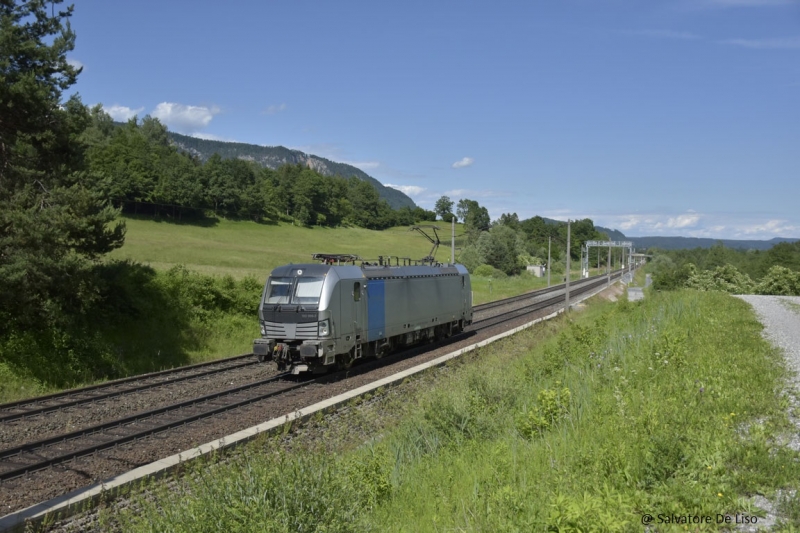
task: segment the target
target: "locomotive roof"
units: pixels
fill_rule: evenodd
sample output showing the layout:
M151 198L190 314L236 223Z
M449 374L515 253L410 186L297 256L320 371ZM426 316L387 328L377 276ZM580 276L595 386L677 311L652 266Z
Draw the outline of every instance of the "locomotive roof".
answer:
M357 279L361 278L374 279L408 278L464 275L469 273L463 265L419 266L381 266L369 265L357 266L343 265L339 266L313 263L306 264L292 264L276 267L270 275L276 277L291 277L297 275L314 277L319 276L324 276L331 270L335 271L339 278L346 279Z

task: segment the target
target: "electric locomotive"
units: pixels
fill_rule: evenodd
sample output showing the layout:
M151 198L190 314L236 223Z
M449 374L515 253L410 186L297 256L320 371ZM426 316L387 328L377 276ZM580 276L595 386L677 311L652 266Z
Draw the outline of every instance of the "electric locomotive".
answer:
M332 367L347 368L356 360L367 357L380 357L392 351L424 341L438 340L460 332L472 322L472 296L469 272L460 264L397 265L364 263L355 266L355 256L315 254L314 258L322 258L325 263L291 264L275 268L267 279L259 307L261 338L254 340L253 351L261 361L274 360L281 370L290 369L295 375L306 371L323 372Z

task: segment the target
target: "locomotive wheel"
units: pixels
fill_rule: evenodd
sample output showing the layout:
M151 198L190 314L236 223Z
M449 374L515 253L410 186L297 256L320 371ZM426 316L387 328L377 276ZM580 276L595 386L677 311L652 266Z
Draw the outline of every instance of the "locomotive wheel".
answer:
M352 367L355 357L352 350L346 353L336 355L336 366L338 370L346 370Z
M375 354L375 358L378 359L382 358L390 352L390 344L387 342L377 347Z

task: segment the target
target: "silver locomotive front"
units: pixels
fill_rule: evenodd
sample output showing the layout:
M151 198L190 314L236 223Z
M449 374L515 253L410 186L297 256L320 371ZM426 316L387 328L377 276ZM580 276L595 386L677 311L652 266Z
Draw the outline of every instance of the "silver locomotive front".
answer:
M291 367L294 374L333 363L335 342L332 337L332 324L331 307L333 291L337 278L330 265L310 264L280 266L273 270L266 283L259 307L259 316L262 339L255 339L253 350L261 361L275 360L280 370Z

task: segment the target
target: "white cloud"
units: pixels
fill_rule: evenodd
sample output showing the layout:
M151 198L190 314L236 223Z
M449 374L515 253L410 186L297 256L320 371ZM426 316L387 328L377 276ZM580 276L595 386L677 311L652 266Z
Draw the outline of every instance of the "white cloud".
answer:
M389 187L400 191L411 197L419 196L428 189L423 187L411 185L407 186L391 184L385 184L386 187Z
M632 31L633 34L643 36L657 38L677 39L682 40L695 40L700 39L700 36L688 32L660 29L649 29L645 30Z
M456 169L470 166L474 163L474 159L469 157L465 157L460 160L452 164L452 168Z
M621 221L617 222L617 226L623 231L630 230L639 226L644 220L644 218L636 215L630 215L626 217L623 217Z
M214 116L220 112L219 108L213 107L184 105L179 103L163 102L158 104L151 114L165 124L171 129L180 133L192 134L205 127L210 123Z
M646 236L671 236L698 237L718 239L745 239L766 240L776 237L789 237L800 238L800 220L777 219L757 214L745 215L738 213L697 213L690 211L680 214L656 213L618 214L614 215L585 213L578 216L571 214L570 219L591 218L596 225L619 230L631 237Z
M120 122L125 122L138 115L145 109L142 107L135 109L126 106L116 105L116 104L109 107L103 106L103 110L114 120Z
M718 41L722 44L737 46L754 49L800 49L800 37L788 37L786 38L754 39L733 39Z
M287 109L287 105L284 103L282 103L278 105L271 105L265 109L263 113L269 115L273 115L277 113L281 112Z
M800 226L790 225L786 220L776 219L772 219L764 223L745 226L738 228L738 233L743 235L764 234L769 234L775 236L794 236L800 233Z
M700 219L700 216L695 214L689 214L685 215L680 215L676 217L667 219L666 226L670 228L684 228L696 226Z
M84 66L84 64L78 60L73 58L67 58L67 63L71 66L77 69L85 67Z

